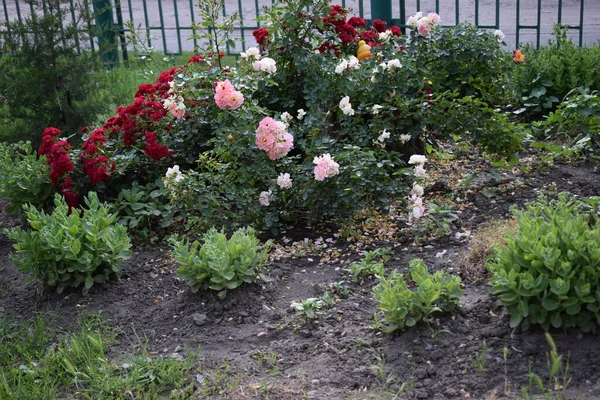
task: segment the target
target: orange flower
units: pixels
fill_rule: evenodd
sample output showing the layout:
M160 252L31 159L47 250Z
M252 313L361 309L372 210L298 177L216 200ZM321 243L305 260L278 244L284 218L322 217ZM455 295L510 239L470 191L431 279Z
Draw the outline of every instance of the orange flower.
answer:
M525 60L525 55L519 50L514 50L513 53L513 61L517 63L523 63Z
M367 45L364 41L359 41L358 45L357 56L357 57L359 61L365 58L369 58L373 56L370 52L371 46Z

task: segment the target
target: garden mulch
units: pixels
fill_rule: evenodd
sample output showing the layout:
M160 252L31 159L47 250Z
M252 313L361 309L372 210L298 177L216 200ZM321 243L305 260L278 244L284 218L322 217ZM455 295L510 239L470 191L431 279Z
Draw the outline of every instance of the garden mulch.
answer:
M456 399L520 398L521 385L526 385L529 368L546 380L548 375L546 353L549 349L542 331L538 329L522 332L509 329L507 312L491 294L488 285L474 284L461 264L469 247L468 231L474 232L488 220L508 218L510 206L521 206L543 192L552 195L564 190L580 196L600 195L600 167L596 165L556 165L539 172L534 156L531 162L537 172L492 169L487 162L467 157L460 162L450 161L440 163L431 180L436 183L428 195L453 201L461 213L450 235L415 246L403 219L365 214L352 240L343 240L335 236L336 229L291 229L276 238L268 281L231 291L223 301L212 293L191 293L175 273L177 267L166 252L157 248L140 251L126 263L121 281L93 288L86 297L79 293L40 293L38 284L24 284L24 277L7 258L13 249L7 238L0 234L0 262L5 268L0 274L0 314L25 320L38 311L50 313L58 327L73 326L81 310L99 312L121 331L120 342L111 355L116 361L143 345L155 356L183 357L199 347L200 365L189 380L204 379L208 382L216 376L211 371L223 371L229 366L230 383L219 381L223 392L210 398L264 398L267 388L271 399L346 399L389 398ZM391 246L394 252L385 269L406 271L411 258L423 258L432 270L446 268L463 276L465 295L454 314L437 316L431 325L423 324L396 335L381 334L371 328L376 306L370 292L376 281L369 279L354 284L346 270L351 262L360 259L361 250ZM595 334L554 331L553 336L559 352L569 359L570 396L586 399L600 398L600 341ZM339 280L351 292L316 321L304 324L290 309L291 302L321 295ZM477 353L481 354L484 340L487 346L486 355L479 358L483 371L477 371ZM6 227L18 223L3 213L0 219ZM474 170L478 174L472 179L459 181ZM467 233L457 239L455 232ZM505 346L509 354L504 361Z

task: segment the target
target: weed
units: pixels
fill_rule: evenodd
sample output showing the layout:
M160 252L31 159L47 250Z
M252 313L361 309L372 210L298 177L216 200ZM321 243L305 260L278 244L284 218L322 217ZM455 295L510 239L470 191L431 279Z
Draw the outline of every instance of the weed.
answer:
M481 375L484 371L486 366L487 356L487 344L485 340L482 343L481 352L477 351L474 355L469 357L475 371Z
M462 254L459 261L460 269L463 274L469 282L476 283L486 283L491 273L484 266L486 261L493 253L493 248L500 248L506 246L506 242L505 237L514 233L517 227L517 222L515 218L504 220L493 220L489 222L475 232L470 243L470 249Z
M550 348L550 352L546 353L547 359L547 363L549 370L549 378L546 386L540 377L531 371L531 365L529 366L528 379L528 386L523 386L521 392L524 400L528 400L539 399L539 396L534 395L534 387L538 388L543 399L547 400L554 399L565 399L565 393L571 381L569 374L569 355L564 363L563 356L558 354L555 343L550 334L546 332L545 336Z
M232 373L231 368L228 362L224 361L222 366L211 370L203 370L204 376L202 382L202 387L199 392L205 397L213 398L215 396L220 396L234 391L239 387L240 377Z
M290 307L295 310L297 315L299 315L306 321L309 319L314 319L319 316L323 314L322 308L324 307L324 302L319 298L309 298L298 302L292 302Z
M377 378L380 384L381 398L396 398L412 388L412 382L404 382L400 384L398 377L391 373L388 373L386 369L386 362L384 354L374 354L375 362L369 366L373 373Z
M116 342L116 331L107 327L105 320L97 314L81 314L78 323L78 330L58 336L49 331L46 316L39 314L28 324L2 319L0 322L0 353L4 355L0 361L0 398L8 400L17 400L29 398L66 398L117 399L134 398L155 399L162 398L163 394L173 389L173 397L180 394L182 399L190 395L186 386L186 379L195 362L194 354L183 362L170 358L150 358L145 350L131 356L121 362L110 361L107 355L110 346Z
M279 375L279 369L277 364L278 360L277 359L277 355L273 352L258 351L252 355L252 357L260 368L266 369L269 375L274 376Z
M360 278L375 275L384 275L384 266L383 262L389 260L391 252L391 248L387 247L388 248L377 248L377 249L365 252L360 262L352 264L349 269L353 277L353 281L358 282Z

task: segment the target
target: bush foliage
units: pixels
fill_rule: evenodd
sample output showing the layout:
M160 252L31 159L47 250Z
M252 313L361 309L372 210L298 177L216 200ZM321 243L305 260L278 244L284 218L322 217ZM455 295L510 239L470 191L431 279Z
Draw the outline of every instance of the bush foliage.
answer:
M228 240L225 234L213 228L204 234L202 246L197 240L190 243L173 238L171 239L173 259L181 265L177 271L178 275L186 281L194 293L202 289L209 289L218 291L221 298L225 297L228 290L234 289L245 283L252 283L257 280L264 269L270 245L260 246L260 241L256 238L254 229L250 228L237 230Z
M9 202L6 212L23 218L22 209L23 204L29 204L40 209L45 208L52 196L52 188L48 177L50 170L45 161L45 157L38 158L38 156L33 150L30 142L19 142L14 144L0 143L0 196Z
M9 256L21 272L30 273L28 281L41 280L45 285L53 287L60 293L66 288L74 288L82 286L84 295L96 283L103 283L113 278L120 278L123 261L131 255L129 238L125 227L115 223L116 214L109 214L109 208L100 202L95 192L90 192L85 199L86 208L80 212L69 207L62 196L57 194L54 199L54 209L51 215L28 204L23 206L32 230L25 230L19 227L3 231L6 236L16 242L13 246L18 252Z
M413 259L410 263L409 280L395 270L388 277L380 276L380 282L373 290L373 295L377 303L377 309L383 312L383 318L376 320L376 327L385 332L392 332L414 326L421 320L428 321L434 312L448 312L453 310L458 304L463 293L460 287L461 279L457 276L451 275L444 271L438 271L434 274L430 274L424 261L420 259ZM417 289L412 291L409 286L413 283Z
M554 328L580 328L586 331L595 330L600 320L600 286L599 282L600 268L600 227L598 215L590 210L585 203L571 197L566 193L562 193L557 200L549 200L543 196L527 205L524 210L512 210L519 224L514 236L508 237L506 246L497 249L494 257L487 265L493 274L491 279L492 291L508 309L511 316L510 326L526 329L532 325L540 325L545 329ZM589 203L598 203L598 199L589 199Z

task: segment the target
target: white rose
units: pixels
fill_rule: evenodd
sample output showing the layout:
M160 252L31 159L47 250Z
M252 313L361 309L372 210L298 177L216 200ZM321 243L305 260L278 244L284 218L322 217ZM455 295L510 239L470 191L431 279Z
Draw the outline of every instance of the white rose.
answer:
M277 185L282 189L288 189L292 187L292 180L289 173L283 173L278 176L277 181Z
M420 185L416 183L414 183L412 189L410 193L415 195L419 197L423 196L424 192L424 188Z
M376 115L379 114L380 110L384 108L383 106L376 104L372 107L372 114Z
M390 133L386 130L384 129L382 133L379 136L377 140L381 142L383 142L390 137Z
M421 165L425 163L427 160L427 158L425 156L421 155L416 155L416 154L411 156L408 162L410 164L417 164Z
M389 70L393 69L398 68L396 69L402 68L402 65L399 59L395 59L388 61L387 66Z

